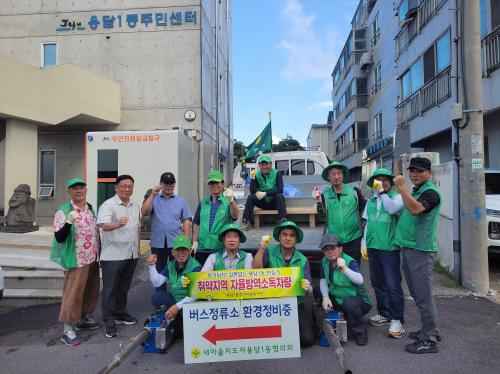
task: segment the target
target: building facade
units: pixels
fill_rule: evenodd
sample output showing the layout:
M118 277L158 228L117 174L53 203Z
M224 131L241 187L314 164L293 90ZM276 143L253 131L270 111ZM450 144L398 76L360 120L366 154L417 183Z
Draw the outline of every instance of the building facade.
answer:
M85 164L85 132L90 131L112 130L141 131L172 129L183 129L200 143L199 151L200 169L198 177L202 190L206 189L206 174L211 168L221 169L228 178L232 173L232 94L231 49L231 2L210 0L119 0L74 2L69 0L20 2L15 0L5 0L0 3L0 54L10 61L36 68L55 79L63 79L65 92L62 97L54 97L60 104L57 110L74 103L75 94L80 101L100 97L87 112L75 113L48 121L41 117L22 117L25 125L36 129L36 136L31 132L32 142L22 147L36 147L36 170L29 180L33 195L37 195L42 187L53 187L49 196L38 198L38 220L45 224L66 195L65 181L74 176L83 176ZM0 181L5 186L1 196L5 211L12 185L27 182L21 177L11 176L6 170L13 162L6 151L16 136L8 137L10 121L18 116L12 108L3 109L0 119ZM102 95L98 86L79 85L86 80L73 81L71 74L61 77L61 66L74 65L106 82L115 89L113 95ZM44 104L43 98L52 93L46 89L54 83L49 80L38 88L30 102L22 105L37 107ZM94 114L101 108L118 107L118 114L112 117ZM136 155L144 158L145 167L154 157L168 157L168 151L163 155ZM7 75L5 64L0 64L0 70ZM136 191L140 197L146 191ZM154 175L154 183L160 178Z
M325 124L312 124L307 138L307 149L316 150L324 152L327 156L330 161L333 157L333 146L331 141L332 137L332 119L333 113L331 110L328 115L327 120Z

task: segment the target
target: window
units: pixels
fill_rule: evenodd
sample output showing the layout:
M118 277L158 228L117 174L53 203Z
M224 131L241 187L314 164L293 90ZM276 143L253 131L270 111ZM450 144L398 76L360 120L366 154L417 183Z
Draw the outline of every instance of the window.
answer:
M382 112L379 112L374 118L374 125L373 142L377 142L382 139L383 130L382 127Z
M488 22L487 18L488 12L488 7L487 0L480 0L480 35L482 39L488 32Z
M408 0L403 0L400 5L398 12L399 17L399 21L402 22L404 21L408 12Z
M358 30L354 30L354 49L357 51L362 51L366 50L366 29L356 29Z
M42 53L41 66L44 68L57 65L58 61L58 56L57 43L43 43L42 46Z
M401 78L401 92L403 99L405 99L418 90L423 84L423 75L422 60L420 57Z
M380 30L379 19L379 15L377 14L374 19L372 23L372 46L375 46L377 43L380 37Z
M446 69L450 64L450 32L448 31L436 41L435 47L437 52L436 55L436 63L437 69L436 73L439 73Z
M277 161L275 166L278 171L283 175L288 175L289 165L289 160L279 160Z
M40 153L40 167L39 176L40 174L39 183L39 190L38 197L54 197L55 177L55 150L41 150Z
M375 93L379 91L381 87L381 64L379 63L374 70L374 86L373 93Z
M423 57L424 69L424 83L426 83L433 79L436 74L435 67L435 62L434 45L433 45L424 53Z
M108 150L98 150L98 178L108 179L113 178L118 178L118 149L110 149Z

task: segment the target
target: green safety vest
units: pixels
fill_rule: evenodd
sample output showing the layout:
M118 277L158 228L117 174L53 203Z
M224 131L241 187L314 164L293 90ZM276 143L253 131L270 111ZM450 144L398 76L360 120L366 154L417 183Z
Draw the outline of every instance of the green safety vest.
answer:
M215 254L216 258L215 267L214 265L214 270L226 270L223 255L224 251L220 251ZM238 250L239 258L238 263L237 261L236 269L244 269L245 261L245 259L247 255L247 253L241 250Z
M182 276L186 276L188 273L192 272L194 268L201 266L197 260L190 256L184 268L180 275L175 268L176 261L169 261L167 267L168 265L168 282L169 290L170 294L174 297L175 301L177 302L188 296L188 288L183 287L181 279Z
M326 281L328 285L330 294L333 295L336 301L339 305L343 305L345 298L350 297L359 297L368 304L371 304L371 300L366 291L363 285L357 285L351 282L351 281L337 266L333 270L333 283L331 282L330 273L331 268L329 260L324 256L322 260L322 265ZM346 262L346 266L348 267L351 261L355 260L343 252L341 256Z
M211 228L209 231L209 224L211 204L211 197L206 198L201 201L200 218L199 245L200 249L205 249L212 250L212 252L219 250L224 249L224 245L222 241L219 240L219 234L224 226L224 225L232 223L231 215L228 212L228 208L230 204L229 200L222 195L217 198L222 202L218 209Z
M328 232L336 235L342 243L346 243L356 239L362 236L361 226L361 222L358 209L358 202L355 195L356 193L353 186L343 185L340 201L332 186L323 193L327 210L327 224Z
M403 208L402 213L398 221L396 228L395 243L401 247L411 248L423 251L437 252L437 228L439 217L441 202L441 196L437 186L430 181L428 181L417 190L410 193L416 201L424 191L431 190L435 191L439 194L440 201L438 205L428 213L419 214L415 215L409 212L406 207Z
M77 267L76 250L74 241L75 233L75 224L72 224L69 235L63 243L58 243L54 236L52 243L50 257L51 260L59 264L62 268L67 269L72 269ZM68 201L57 208L64 213L66 218L68 217L73 208L71 201ZM86 203L90 210L94 218L96 217L94 210L90 204Z
M371 248L383 250L394 250L400 248L394 243L397 220L397 214L391 215L385 210L383 202L381 203L377 218L377 197L372 197L367 204L367 209L368 223L366 237L366 244L368 248ZM399 194L392 188L386 194L392 199Z
M269 268L276 268L287 267L284 256L281 250L281 246L279 244L268 246L269 262ZM289 265L288 267L298 267L303 269L307 263L307 259L299 250L295 249Z
M265 179L260 169L256 174L256 178L258 182L259 187L258 188L259 191L266 192L277 188L277 184L276 177L278 172L276 168L271 168L266 178ZM271 202L273 198L271 197L267 197L267 195L265 199L267 203Z

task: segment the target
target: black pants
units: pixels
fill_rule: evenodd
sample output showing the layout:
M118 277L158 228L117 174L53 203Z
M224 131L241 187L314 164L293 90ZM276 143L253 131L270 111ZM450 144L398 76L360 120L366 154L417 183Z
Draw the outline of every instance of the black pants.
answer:
M347 254L358 262L359 266L361 263L360 264L361 254L361 243L362 237L353 240L345 243L343 243L343 252Z
M102 317L104 322L113 320L115 315L125 313L127 312L127 298L133 276L137 263L138 259L127 259L129 260L109 261L101 261L103 286L102 295Z
M347 323L348 330L350 330L354 336L366 333L366 324L362 317L371 310L371 305L367 303L359 297L348 297L344 299L343 305L338 304L333 295L329 294L329 296L335 310L339 310L344 313L344 317ZM314 296L318 301L321 304L322 297L319 286L314 286Z
M286 218L286 207L284 195L280 193L276 193L273 197L272 201L266 203L266 198L259 200L254 194L250 194L247 198L243 215L243 220L250 220L255 206L265 210L278 210L278 220Z
M311 296L305 296L298 305L298 315L299 329L300 343L301 347L307 347L312 346L315 342L317 334L317 329L312 309L313 301Z
M170 260L174 260L172 253L172 249L170 248L161 248L151 247L151 252L157 256L156 269L160 274ZM156 290L161 291L166 291L167 287L165 283L160 286L155 288Z

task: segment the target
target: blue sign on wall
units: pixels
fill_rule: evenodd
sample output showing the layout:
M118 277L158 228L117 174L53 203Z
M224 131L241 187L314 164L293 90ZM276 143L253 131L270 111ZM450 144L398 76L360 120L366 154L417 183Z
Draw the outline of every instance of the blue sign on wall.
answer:
M392 138L384 138L378 142L374 144L373 144L367 148L367 154L368 156L372 156L379 153L384 150L392 146L393 140Z

